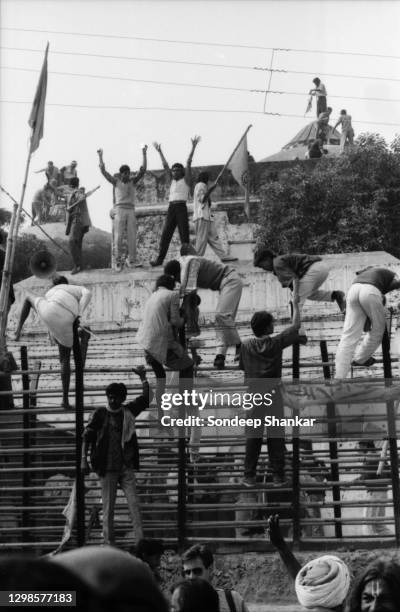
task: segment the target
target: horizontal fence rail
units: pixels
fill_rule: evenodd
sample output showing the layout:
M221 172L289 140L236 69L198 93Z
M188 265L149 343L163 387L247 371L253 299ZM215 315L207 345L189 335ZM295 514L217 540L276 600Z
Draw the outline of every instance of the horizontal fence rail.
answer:
M222 549L240 544L248 550L268 549L269 543L265 532L267 516L279 512L284 535L300 547L337 547L339 542L363 546L400 545L398 435L400 428L396 401L371 401L369 407L364 400L340 400L307 407L307 417L318 419L318 428L286 427L285 483L281 486L274 485L264 441L254 486L244 487L243 468L246 438L242 428L209 428L203 430L199 449L189 442L189 432L179 438L176 432L161 427L155 401L136 421L140 450L141 469L137 474L137 485L145 536L161 538L172 546L182 547L196 541L215 541ZM12 373L13 390L0 392L3 398L13 398L8 408L0 411L0 550L25 549L47 552L58 549L67 521L63 512L68 503L77 474L77 457L80 451L81 435L76 436L76 414L61 408L60 370L55 349L49 349L45 339L36 337L28 351L21 349L21 369ZM84 375L83 417L85 424L94 408L105 405L104 388L111 382L118 381L127 384L129 400L140 393L141 386L131 368L142 361L142 355L127 333L117 359L118 346L117 337L101 339L91 340ZM289 389L303 384L319 386L331 383L333 355L328 341L312 339L305 354L285 352L283 379ZM85 477L76 520L67 546L102 542L102 510L100 486L96 475L92 473ZM246 390L241 372L229 364L223 372L216 372L211 364L214 347L210 343L200 351L206 362L196 369L195 388L240 393ZM127 549L136 542L123 493L117 495L115 518L117 543ZM383 389L391 381L390 356L384 342L381 357L365 382ZM150 386L155 390L155 379L149 371ZM71 396L78 391L72 380ZM169 380L172 390L176 382L173 377Z

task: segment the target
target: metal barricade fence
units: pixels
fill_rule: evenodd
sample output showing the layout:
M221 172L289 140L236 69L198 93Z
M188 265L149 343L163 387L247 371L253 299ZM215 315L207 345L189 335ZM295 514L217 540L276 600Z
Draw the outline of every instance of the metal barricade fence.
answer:
M160 430L154 403L144 417L137 420L142 470L138 474L138 489L145 536L161 538L172 546L183 547L197 541L214 541L222 548L240 546L246 550L268 550L269 544L265 535L266 519L269 514L279 513L285 535L298 547L335 548L342 542L359 546L400 545L400 511L396 404L391 400L371 403L371 409L366 410L364 401L352 401L353 411L346 416L347 401L328 401L316 412L308 408L307 416L318 416L319 428L304 435L301 429L294 427L286 429L286 484L277 488L271 481L271 472L264 452L260 461L256 485L250 489L243 486L243 466L245 443L243 432L218 432L211 428L203 434L199 456L195 462L191 461L188 440ZM77 438L75 413L62 410L52 402L61 396L60 387L38 389L39 376L60 374L57 368L44 369L36 362L28 363L28 354L23 346L21 353L21 370L13 373L14 380L21 379L21 387L13 390L15 407L0 413L0 550L29 549L47 552L58 547L63 534L66 519L62 513L69 499L76 476L81 440L81 431ZM96 475L85 478L84 497L78 500L78 517L68 546L101 541L101 495ZM117 375L128 375L132 368L89 368L85 370L85 418L96 407L104 404L104 387ZM123 496L116 501L116 531L119 545L128 549L135 541ZM303 382L300 375L303 365L295 346L291 361L292 381L287 376L286 385L294 387ZM327 381L331 375L329 353L323 340L320 345L321 362L306 365L322 368ZM224 391L243 390L243 381L227 377ZM93 372L103 374L104 384L89 384ZM128 383L129 393L140 394L140 385ZM379 478L375 477L377 465L383 461L384 469ZM365 379L370 384L383 385L383 379ZM306 380L308 386L324 384L320 376L318 381ZM389 375L387 356L384 352L385 374ZM383 458L381 446L388 447L388 455ZM198 377L195 385L201 389L202 378ZM363 439L369 443L364 447L358 443ZM204 376L211 368L202 368Z

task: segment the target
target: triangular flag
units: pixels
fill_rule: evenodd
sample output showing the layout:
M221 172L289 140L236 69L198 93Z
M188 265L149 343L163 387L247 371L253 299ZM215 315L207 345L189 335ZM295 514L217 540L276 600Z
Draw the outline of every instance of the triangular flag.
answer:
M32 129L30 153L33 153L39 146L40 141L43 136L45 103L47 88L47 63L49 44L48 42L46 49L45 55L34 99L33 104L28 123Z
M245 203L244 207L246 215L249 219L249 197L248 186L249 182L248 163L247 136L247 132L240 142L232 156L227 166L231 171L233 176L238 183L245 191Z

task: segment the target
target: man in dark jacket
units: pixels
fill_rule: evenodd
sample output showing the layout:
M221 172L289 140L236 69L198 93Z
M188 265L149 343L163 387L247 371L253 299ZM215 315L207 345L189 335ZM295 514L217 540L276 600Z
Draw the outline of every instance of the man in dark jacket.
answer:
M144 365L132 370L139 375L143 386L143 394L127 404L123 404L127 395L126 386L122 383L111 383L106 390L108 406L99 408L94 411L84 432L84 440L82 458L82 470L87 471L89 467L87 457L90 448L90 466L99 476L101 485L103 509L103 536L105 544L114 544L114 510L118 484L124 490L137 542L143 537L143 532L136 486L135 471L139 469L139 454L138 443L135 428L135 418L148 407L151 400L151 395Z
M67 211L66 222L66 233L69 237L69 245L70 251L74 264L71 274L75 274L81 271L82 267L82 244L84 235L88 232L91 224L86 198L99 188L98 187L86 193L83 187L79 188L79 179L75 177L71 179L70 185L73 189L68 199L66 213Z

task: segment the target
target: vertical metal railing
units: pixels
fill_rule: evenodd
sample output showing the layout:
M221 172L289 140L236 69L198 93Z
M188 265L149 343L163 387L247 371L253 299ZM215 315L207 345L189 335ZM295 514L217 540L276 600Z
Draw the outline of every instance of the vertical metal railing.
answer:
M335 535L338 538L342 538L342 515L340 503L341 501L341 492L339 483L340 477L337 440L336 409L334 402L328 402L326 406L327 410L329 447L330 469L331 479L335 484L332 485L332 495L334 503ZM323 367L324 379L331 380L331 373L329 363L329 358L326 340L320 340L320 350Z
M301 534L300 513L300 450L299 427L293 427L292 434L292 476L293 492L292 505L293 517L292 521L293 537L293 544L296 548L299 546ZM293 379L299 379L300 375L300 346L298 343L293 345L292 350L292 375ZM294 412L294 417L298 416L298 408Z
M84 475L81 468L82 448L82 444L84 425L84 368L78 331L78 324L75 320L73 328L73 352L75 367L75 462L76 484L76 509L77 545L82 547L85 542L85 502Z
M26 392L23 396L22 439L22 464L23 468L22 481L23 490L22 495L22 505L23 509L21 519L22 527L27 530L26 537L27 542L31 541L30 533L27 528L31 525L30 511L26 508L30 506L31 500L30 488L31 482L31 474L30 470L31 464L31 431L30 396ZM27 373L29 367L28 360L27 346L21 346L20 352L21 368L23 372L22 377L22 387L25 392L29 391L29 376Z
M392 485L392 493L396 544L398 548L400 545L400 492L399 469L399 462L397 441L395 405L393 400L386 401L386 407L388 430L388 435L390 458L390 462ZM390 336L386 327L382 341L382 351L385 381L385 385L390 386L392 382L392 372L390 350Z

